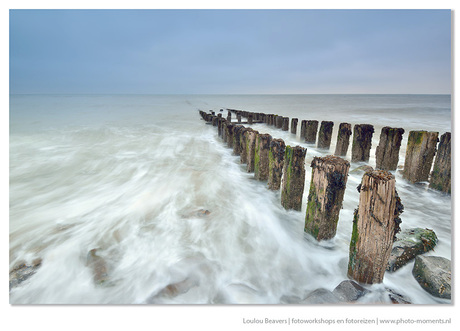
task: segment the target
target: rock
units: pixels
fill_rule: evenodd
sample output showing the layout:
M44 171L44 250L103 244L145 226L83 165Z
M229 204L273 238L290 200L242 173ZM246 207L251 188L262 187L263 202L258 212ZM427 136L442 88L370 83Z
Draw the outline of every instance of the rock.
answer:
M351 171L349 172L352 173L367 172L375 170L370 166L366 165L364 165L359 167L358 167L354 169Z
M369 291L360 285L356 282L351 280L345 280L340 283L333 291L332 293L343 302L353 302L357 300L361 297L368 293Z
M340 301L332 292L328 290L323 288L319 288L309 293L305 299L300 303L303 304L329 304L340 303Z
M428 256L428 257L420 255L416 257L414 266L412 272L413 276L424 290L436 297L447 299L451 299L451 261L445 258L436 256Z
M389 297L393 304L411 304L410 300L404 296L390 289L387 289L389 293L388 294Z
M396 235L396 241L394 242L389 261L386 270L391 272L395 271L406 264L417 256L433 249L436 245L438 240L436 235L432 229L413 228L415 229L407 229Z
M30 264L23 262L18 263L9 273L9 290L20 285L20 284L28 279L37 272L37 269L42 265L42 259L39 258L35 260Z
M88 252L87 257L87 261L86 265L92 270L94 283L97 285L102 285L107 282L108 278L107 264L105 260L101 257L97 255L96 256L97 249L93 249Z

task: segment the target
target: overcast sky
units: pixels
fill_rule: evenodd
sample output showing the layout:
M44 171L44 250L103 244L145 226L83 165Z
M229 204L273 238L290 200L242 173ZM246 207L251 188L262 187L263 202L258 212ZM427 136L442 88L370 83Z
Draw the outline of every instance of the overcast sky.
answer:
M50 10L10 10L10 93L139 93L144 94L235 93L451 93L451 10Z

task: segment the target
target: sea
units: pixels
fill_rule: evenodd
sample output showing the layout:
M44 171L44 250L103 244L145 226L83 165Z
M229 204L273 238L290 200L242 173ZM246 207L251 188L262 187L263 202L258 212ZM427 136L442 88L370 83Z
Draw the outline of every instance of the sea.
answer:
M404 206L401 230L419 227L435 230L439 244L426 256L439 256L452 259L452 197L429 188L427 183L411 184L402 178L401 169L404 164L408 133L413 130L452 132L451 95L321 95L10 95L9 128L9 270L25 263L30 265L39 258L41 263L32 276L10 289L9 304L163 304L197 304L216 305L239 304L299 304L312 291L323 288L331 291L347 278L347 268L354 210L358 205L362 173L351 171L365 164L375 167L375 153L382 126L405 128L398 168L395 172L397 190ZM253 129L282 139L289 145L307 147L305 189L301 211L285 210L280 203L280 191L268 191L266 182L257 181L217 134L217 129L200 118L199 110L227 113L226 108L276 114L300 119L296 135L265 124L252 124ZM338 127L341 122L375 125L369 163L352 163L338 225L337 234L332 240L317 242L303 231L313 157L334 154ZM412 275L413 261L395 272L386 272L382 284L364 285L370 292L358 300L358 304L391 304L388 293L398 293L413 304L451 304L450 300L437 298L422 289ZM334 121L334 131L330 150L323 150L302 141L299 135L301 120ZM351 145L345 159L351 160ZM97 276L97 270L102 271L102 278Z

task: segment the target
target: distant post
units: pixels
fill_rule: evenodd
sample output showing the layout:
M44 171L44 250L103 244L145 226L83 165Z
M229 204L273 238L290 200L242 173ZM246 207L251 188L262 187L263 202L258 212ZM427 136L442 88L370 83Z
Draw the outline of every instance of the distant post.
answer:
M434 164L433 171L431 175L430 183L429 187L446 193L451 194L451 133L446 131L441 137L439 145L438 150Z
M296 118L292 118L291 121L291 132L292 134L296 134L297 130L298 119Z
M317 134L318 128L318 121L316 120L308 120L306 123L305 140L305 142L314 144L316 141Z
M284 160L285 148L286 147L284 141L281 139L272 139L270 143L269 160L269 171L268 184L268 188L275 191L280 189L281 179L283 171Z
M428 181L428 179L434 156L436 152L436 147L438 140L438 132L416 131L410 131L407 144L405 161L403 173L403 178L413 183L424 181Z
M299 146L294 147L286 146L285 152L281 192L281 203L284 208L287 209L301 210L302 198L304 189L305 175L305 161L306 149Z
M270 143L272 139L271 135L267 134L258 134L256 140L255 146L254 167L254 174L256 179L263 181L268 179L269 171L269 159Z
M334 123L330 121L322 121L321 124L320 131L319 129L318 142L317 147L320 148L329 149L331 142L333 127Z
M352 133L351 128L351 124L349 123L340 123L337 138L337 142L335 151L334 155L339 156L346 156L349 145L349 143L350 137Z
M365 162L369 161L370 154L370 150L372 145L372 138L374 131L373 125L365 124L358 124L354 126L353 136L352 151L352 162L359 162L363 161Z
M379 144L376 149L376 169L386 170L393 171L397 169L399 158L399 153L404 129L400 128L383 127L381 131L380 137Z

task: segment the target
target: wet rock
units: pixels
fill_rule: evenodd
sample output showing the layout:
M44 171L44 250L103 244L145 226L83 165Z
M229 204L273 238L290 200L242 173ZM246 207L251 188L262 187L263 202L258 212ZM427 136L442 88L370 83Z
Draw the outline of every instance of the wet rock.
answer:
M88 252L87 257L87 261L86 265L92 270L94 283L97 285L102 285L106 283L108 279L108 270L106 261L101 257L97 255L97 249L93 249Z
M396 241L394 242L389 261L386 270L392 272L397 270L419 255L434 249L438 240L436 235L432 229L413 228L415 229L407 229L396 235Z
M332 292L328 290L323 288L319 288L309 293L305 299L300 303L305 304L331 304L340 303L340 300Z
M23 262L17 263L9 273L9 291L15 287L19 286L20 284L28 279L36 273L38 268L42 265L42 259L38 258L30 264Z
M365 165L358 167L350 171L350 173L354 173L365 172L373 171L374 170L371 166Z
M411 304L411 301L406 297L390 289L388 289L388 295L390 299L393 304Z
M368 293L369 291L360 285L356 282L351 280L344 280L331 292L339 299L344 302L353 302L357 300L361 297Z
M436 256L424 256L420 255L416 257L414 266L412 272L413 276L424 290L436 297L448 299L451 299L451 261L445 258Z

